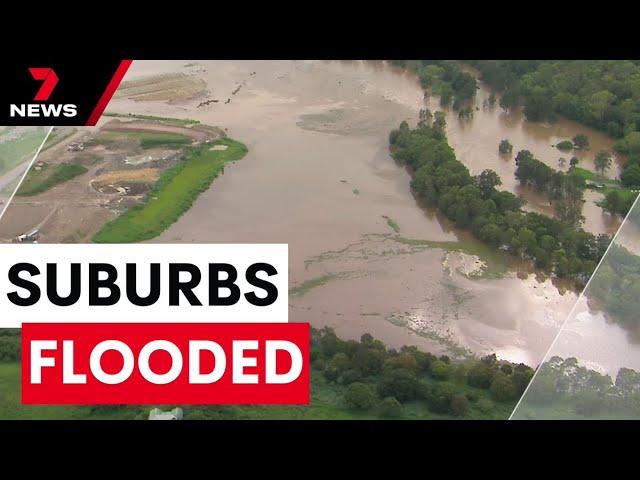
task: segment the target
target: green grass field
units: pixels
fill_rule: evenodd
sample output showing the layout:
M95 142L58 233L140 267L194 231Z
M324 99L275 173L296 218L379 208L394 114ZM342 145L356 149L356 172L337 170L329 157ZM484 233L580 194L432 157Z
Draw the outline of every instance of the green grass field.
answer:
M41 193L55 186L87 172L87 169L81 165L64 163L53 166L45 166L42 170L37 171L32 168L27 175L16 195L20 196L29 196Z
M41 419L106 419L129 418L128 414L116 409L98 408L87 406L49 406L21 405L21 363L0 363L0 419L18 419L22 420Z
M584 168L575 166L570 170L570 174L575 176L580 177L587 182L594 182L612 186L619 185L619 181L608 178L600 174Z
M121 216L103 226L101 230L94 235L93 241L97 243L128 243L144 241L156 237L177 220L182 214L188 210L199 195L208 188L212 182L220 173L226 163L241 159L249 151L242 143L226 138L188 151L185 160L163 173L145 203L131 208ZM211 150L213 145L227 145L227 150Z
M587 188L590 188L599 192L605 197L612 191L617 191L623 202L630 204L635 200L637 193L628 188L622 186L621 182L616 179L611 179L592 171L579 167L573 167L571 170L571 174L583 178L587 184ZM597 202L597 204L602 207L601 202Z
M29 155L33 155L39 147L46 135L46 130L38 129L26 131L24 134L12 139L0 141L0 175L10 170L26 159Z

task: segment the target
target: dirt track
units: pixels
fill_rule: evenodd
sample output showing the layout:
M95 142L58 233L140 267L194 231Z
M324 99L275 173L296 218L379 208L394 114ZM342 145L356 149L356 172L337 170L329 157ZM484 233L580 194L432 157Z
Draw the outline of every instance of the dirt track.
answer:
M136 132L165 133L173 133L187 136L192 138L196 141L201 142L205 141L209 135L204 131L200 130L196 127L185 127L169 125L155 122L141 120L123 121L115 119L105 124L101 131Z

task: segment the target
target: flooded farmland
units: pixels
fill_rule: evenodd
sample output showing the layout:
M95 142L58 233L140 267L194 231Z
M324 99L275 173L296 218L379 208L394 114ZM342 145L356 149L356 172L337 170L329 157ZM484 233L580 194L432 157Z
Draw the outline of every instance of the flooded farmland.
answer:
M411 191L409 174L388 156L388 133L403 120L415 125L421 108L437 109L438 98L426 99L416 78L383 62L339 61L215 61L201 62L135 62L126 78L131 95L121 94L110 103L109 111L195 119L222 128L249 147L248 156L231 166L202 194L192 208L155 241L186 243L219 242L281 242L289 244L290 321L309 321L314 327L331 326L344 338L358 338L367 331L394 348L408 343L435 352L459 356L495 352L503 358L533 365L540 361L577 296L488 249L416 199ZM475 173L490 167L501 175L504 187L525 197L530 208L549 213L544 200L516 185L514 159L498 155L498 144L503 137L512 141L514 152L526 148L555 169L562 154L554 145L581 132L589 136L592 151L582 153L581 163L589 168L598 149L611 148L611 140L565 119L552 125L530 124L517 111L508 113L485 105L489 92L483 88L478 92L473 119L460 120L454 112L447 112L447 132L459 158ZM584 212L586 229L595 233L616 231L618 221L603 213L587 192ZM177 92L173 102L162 88ZM160 79L155 90L153 77Z

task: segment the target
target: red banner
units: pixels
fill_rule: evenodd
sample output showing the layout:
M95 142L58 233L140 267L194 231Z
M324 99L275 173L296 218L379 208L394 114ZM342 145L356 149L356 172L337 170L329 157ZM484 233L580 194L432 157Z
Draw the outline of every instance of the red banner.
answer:
M310 330L308 324L296 323L244 323L208 324L180 323L145 324L129 323L23 323L22 331L22 402L28 404L308 404L310 388L309 357Z

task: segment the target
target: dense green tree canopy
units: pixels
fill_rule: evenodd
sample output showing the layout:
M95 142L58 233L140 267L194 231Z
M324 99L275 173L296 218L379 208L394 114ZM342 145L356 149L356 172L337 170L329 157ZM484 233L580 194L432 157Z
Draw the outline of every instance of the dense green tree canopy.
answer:
M543 120L552 119L556 113L604 131L613 136L618 138L640 126L640 63L635 61L611 60L543 61L501 60L499 61L476 61L472 62L481 72L483 80L508 96L511 102L524 105L527 116L533 120Z
M469 229L482 240L492 245L506 249L516 255L533 260L537 266L562 277L574 278L579 284L584 284L606 248L609 238L605 236L597 237L573 225L578 221L562 221L542 215L521 210L523 201L509 192L497 190L499 178L494 172L486 171L476 177L472 176L464 164L456 159L455 154L447 142L446 135L438 125L423 123L414 130L404 123L390 135L392 156L412 167L412 185L415 190L438 208L459 227ZM547 192L563 210L558 212L567 218L580 218L583 182L580 177L557 172L535 159L529 151L520 151L517 157L519 179Z

